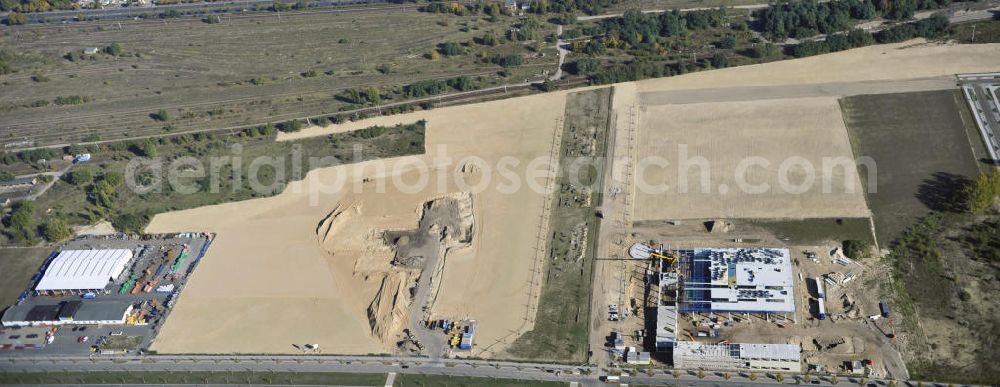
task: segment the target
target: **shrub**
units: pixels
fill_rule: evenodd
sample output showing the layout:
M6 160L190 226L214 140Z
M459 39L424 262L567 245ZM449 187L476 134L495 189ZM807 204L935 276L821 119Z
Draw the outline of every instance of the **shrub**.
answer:
M66 181L76 186L82 186L90 183L93 179L93 175L92 171L88 168L78 167L69 172L65 177Z
M15 12L10 12L7 16L7 25L22 25L27 23L27 17L23 13Z
M71 96L59 96L55 98L54 103L58 105L72 105L85 103L89 100L87 97L83 97L78 95L73 95Z
M117 56L121 55L122 51L122 49L120 45L116 42L111 44L104 49L105 53L109 54L110 55Z
M716 44L717 47L724 49L731 49L735 47L737 43L736 39L734 37L730 36L726 36L718 42Z
M439 44L438 48L441 53L446 56L455 56L460 55L464 53L464 48L457 43L453 42L447 42L445 43Z
M33 202L29 201L23 201L18 203L7 220L8 232L12 239L16 241L29 244L35 241L36 237L36 233L34 221L34 211Z
M843 251L845 255L849 258L857 260L867 258L871 247L869 243L857 240L846 240L842 242Z
M171 117L169 113L164 109L160 109L155 113L150 114L150 117L155 120L163 122L171 120Z
M42 234L47 241L56 242L69 238L72 233L67 224L62 219L57 218L47 221L42 227Z
M511 67L518 66L523 64L523 57L518 54L509 54L507 55L497 55L490 58L491 63L499 65L503 67Z
M303 122L297 119L294 119L285 123L284 123L279 126L279 130L283 132L296 132L302 129L304 126Z
M595 59L587 58L582 58L570 63L568 70L572 73L576 75L585 75L593 73L597 71L600 67L600 61Z

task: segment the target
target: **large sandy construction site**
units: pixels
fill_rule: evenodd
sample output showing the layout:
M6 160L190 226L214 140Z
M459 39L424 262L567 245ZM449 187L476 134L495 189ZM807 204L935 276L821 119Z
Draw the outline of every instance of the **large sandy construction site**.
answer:
M433 274L430 318L477 319L476 348L489 347L492 354L532 327L525 313L533 313L533 269L543 228L543 203L551 197L523 185L509 194L497 190L510 180L463 158L475 155L491 167L502 161L523 181L529 161L552 159L555 130L561 127L567 92L557 92L379 118L323 128L310 128L281 139L301 138L372 126L427 120L426 154L315 170L277 196L157 215L146 231L153 232L188 230L210 231L219 234L151 348L162 353L301 353L296 344L317 343L325 353L393 353L401 331L422 316L421 305L410 305L409 289L421 271L392 264L400 240L388 241L384 233L418 229L428 202L444 198L457 205L461 229L471 223L471 243L462 231L427 228L450 242ZM822 156L853 158L836 97L864 93L953 88L953 73L987 71L1000 62L1000 45L957 46L907 43L870 47L811 58L615 85L615 157L636 160L652 155L664 157L676 168L676 144L688 144L689 155L701 155L710 162L712 193L679 198L670 193L642 193L625 173L606 185L626 192L605 200L606 223L630 227L633 221L648 219L863 217L869 215L862 191L844 192L847 182L861 183L848 173L834 180L832 193L743 195L732 185L725 196L718 193L726 170L745 155L773 158L771 166L757 169L750 183L777 182L775 172L786 157L799 156L819 167ZM611 254L610 240L625 231L602 225L600 254ZM455 175L473 184L490 177L486 189L464 196ZM598 316L607 305L602 294L618 290L597 286L593 307ZM599 278L613 275L611 266L598 263L596 283L620 284ZM674 186L678 177L667 170L648 176ZM342 176L352 183L345 189L330 189L330 182ZM426 177L424 187L406 190Z
M417 273L389 265L395 252L381 236L383 231L416 229L425 202L462 191L454 178L461 175L470 186L489 177L478 164L462 160L475 155L492 167L504 156L519 164L510 168L520 175L532 158L549 159L553 135L564 108L565 94L550 94L388 117L351 125L363 127L378 123L406 123L427 119L426 155L387 160L383 172L376 172L379 162L343 166L312 171L304 181L293 184L277 197L220 205L156 216L149 228L149 232L192 229L215 231L219 236L152 348L163 353L299 353L295 346L315 342L327 353L392 353L397 334L409 323L408 293ZM447 253L432 310L434 316L453 319L470 318L478 320L477 342L485 346L525 328L525 305L529 303L529 283L544 194L523 187L509 194L498 191L497 186L508 182L493 175L488 188L463 200L472 202L473 234L471 245L455 247ZM328 184L344 172L351 183L345 190L331 190ZM296 136L325 134L350 127L309 128ZM426 177L426 186L409 191ZM359 181L362 191L352 189Z

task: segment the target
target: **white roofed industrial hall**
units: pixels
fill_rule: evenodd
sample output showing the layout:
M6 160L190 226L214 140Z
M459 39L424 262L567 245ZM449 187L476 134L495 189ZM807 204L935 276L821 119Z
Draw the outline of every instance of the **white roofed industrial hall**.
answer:
M70 291L101 290L105 288L109 282L120 275L133 257L132 251L127 249L109 249L105 250L63 250L49 264L35 290L40 291Z

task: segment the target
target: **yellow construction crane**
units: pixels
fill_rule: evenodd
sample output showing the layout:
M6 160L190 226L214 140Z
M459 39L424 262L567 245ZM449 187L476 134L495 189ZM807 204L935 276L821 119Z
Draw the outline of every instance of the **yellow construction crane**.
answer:
M676 261L676 257L669 253L666 253L666 255L660 254L654 252L650 252L651 256L665 260L671 263L675 262Z

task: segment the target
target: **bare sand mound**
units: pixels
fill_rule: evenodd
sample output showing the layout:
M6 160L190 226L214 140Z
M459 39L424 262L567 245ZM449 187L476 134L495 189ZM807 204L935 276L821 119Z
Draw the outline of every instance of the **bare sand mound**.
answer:
M392 272L383 277L381 285L372 302L367 309L369 323L372 329L372 334L384 342L388 342L396 337L407 324L409 312L408 307L410 303L409 289L413 286L408 272Z
M439 271L438 290L433 303L433 314L478 319L477 342L489 344L525 326L524 306L532 295L528 290L545 193L527 188L524 177L532 159L550 159L553 136L564 110L565 92L559 92L479 104L445 108L351 123L355 128L427 120L426 155L312 170L303 181L292 183L278 196L161 214L152 219L148 233L199 230L216 232L218 237L191 278L152 347L162 353L297 353L293 344L318 343L326 353L378 353L394 351L392 335L409 322L405 314L409 289L415 278L414 272L392 266L397 250L384 239L385 232L417 229L426 202L458 192L473 192L469 206L475 234L468 246L458 245L449 251ZM520 189L500 190L513 182L491 170L503 160L509 173L517 176ZM346 130L344 126L332 125L326 128L312 128L285 138L297 138ZM468 240L464 230L441 228L442 238ZM330 189L330 182L343 178L349 184L342 189Z

